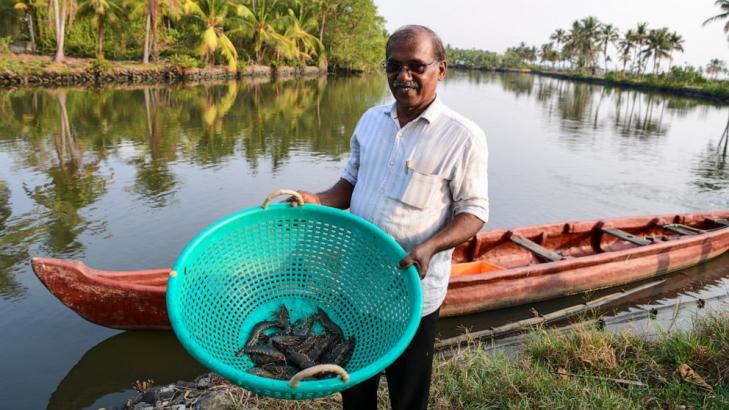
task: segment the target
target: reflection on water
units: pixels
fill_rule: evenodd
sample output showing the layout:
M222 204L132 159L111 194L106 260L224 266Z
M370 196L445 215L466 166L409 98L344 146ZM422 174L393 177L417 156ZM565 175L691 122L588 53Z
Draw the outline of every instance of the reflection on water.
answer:
M75 366L65 376L50 397L47 405L47 409L76 409L87 408L93 404L98 404L93 408L118 406L122 401L106 403L96 403L99 398L115 393L126 392L129 399L133 394L132 387L136 380L152 379L156 385L165 385L181 380L190 380L205 372L205 368L192 358L177 341L172 332L122 332L103 341L85 353Z
M170 266L187 242L213 221L242 208L257 205L268 193L279 188L323 189L335 182L347 157L351 132L365 109L390 99L383 76L365 76L270 83L260 80L159 87L140 86L97 89L24 89L0 91L0 328L6 337L0 338L1 387L0 402L12 408L72 402L79 407L97 405L97 398L127 389L135 379L155 375L161 380L181 378L200 370L173 352L181 367L172 368L152 358L163 348L139 355L145 342L156 343L154 333L117 336L86 352L111 332L83 321L53 298L36 280L27 262L35 255L82 259L96 268L124 270ZM521 74L451 72L438 93L450 107L476 121L488 135L492 228L605 217L729 208L729 172L726 166L728 109L707 102ZM582 295L557 301L442 322L442 335L449 335L465 326L489 326L530 315L530 307L542 313L584 300ZM114 372L112 368L125 366L117 358L126 357L131 370ZM38 354L34 366L27 366L28 349ZM90 386L86 395L77 391L84 383ZM97 377L106 364L112 369Z

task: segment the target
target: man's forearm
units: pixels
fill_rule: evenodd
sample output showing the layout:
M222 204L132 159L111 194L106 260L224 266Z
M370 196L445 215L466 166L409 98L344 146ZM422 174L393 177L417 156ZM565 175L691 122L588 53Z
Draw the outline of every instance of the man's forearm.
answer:
M327 190L317 194L322 205L324 205L341 209L346 209L350 207L350 202L354 187L350 182L344 179L340 179L336 184Z
M484 225L484 221L473 215L466 213L460 213L445 227L424 243L426 245L432 249L434 253L453 248L468 240L479 232Z

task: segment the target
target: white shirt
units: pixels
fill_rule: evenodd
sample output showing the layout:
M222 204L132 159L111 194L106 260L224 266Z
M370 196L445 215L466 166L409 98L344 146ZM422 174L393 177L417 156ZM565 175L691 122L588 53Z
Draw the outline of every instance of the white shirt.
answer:
M418 117L400 128L394 103L370 108L358 122L351 139L351 156L341 176L354 186L350 207L351 212L375 224L389 234L408 252L431 237L446 226L457 213L468 213L488 222L487 146L484 132L476 124L446 107L438 96L429 107ZM426 276L421 282L424 299L422 317L435 312L445 299L450 273L453 248L433 255Z

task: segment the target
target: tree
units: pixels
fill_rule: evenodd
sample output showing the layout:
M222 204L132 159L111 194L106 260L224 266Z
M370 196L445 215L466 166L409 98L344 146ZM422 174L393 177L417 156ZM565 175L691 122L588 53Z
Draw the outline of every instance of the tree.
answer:
M66 27L71 25L75 16L76 6L75 0L51 0L49 6L50 10L49 14L52 16L56 47L56 53L54 59L57 62L61 62L65 59L64 48Z
M542 62L548 62L552 63L553 69L555 62L559 59L559 54L554 48L553 43L546 43L541 46L539 54L540 54L540 58Z
M603 51L604 67L604 71L607 72L608 52L608 45L611 44L615 45L619 38L619 33L617 29L611 24L605 24L599 29L598 36L598 43L601 47Z
M91 16L91 25L97 28L97 58L104 59L103 46L103 40L105 24L112 24L117 22L122 15L122 9L117 0L82 0L79 6L78 12L79 16Z
M710 60L709 64L707 64L706 69L706 73L711 74L716 79L719 74L726 71L726 65L725 61L717 58L713 58L715 59Z
M673 60L673 51L683 52L684 50L683 46L684 40L682 36L676 32L671 32L668 37L669 47L669 70L671 69Z
M31 41L31 51L35 53L36 47L36 43L34 25L34 14L33 12L36 7L35 0L18 0L14 5L15 9L23 12L28 25L30 41Z
M722 20L727 19L723 29L725 33L729 33L729 0L716 0L715 3L722 11L721 13L711 17L706 20L702 23L702 26L705 26L713 22Z
M601 24L597 18L591 16L578 21L573 22L566 45L569 54L577 58L577 66L581 69L587 67L591 68L592 72L595 73L596 64L595 64L597 52L599 48L598 41Z
M202 26L201 42L199 48L199 53L202 60L207 64L214 62L215 52L219 50L222 56L227 60L229 69L232 70L237 70L237 64L238 54L233 44L225 32L225 27L226 19L229 14L229 9L235 10L235 15L239 17L246 18L252 14L250 9L242 5L233 3L229 0L200 0L198 1L188 1L184 6L185 13Z
M669 35L668 28L664 27L658 29L654 29L649 32L646 43L646 48L641 51L646 60L652 56L654 60L654 73L657 73L658 68L661 59L670 57L669 51L671 50L671 45L669 39Z
M165 15L172 19L176 19L180 14L183 8L177 0L144 0L139 3L134 3L137 5L131 13L132 17L144 15L145 19L145 32L143 54L143 64L158 61L159 57L158 30L160 17Z
M551 34L550 39L556 42L556 49L559 53L559 58L561 62L562 59L562 50L560 46L564 44L567 39L567 34L565 30L560 28L558 29L557 29Z
M623 62L623 73L626 69L627 62L631 60L630 54L633 49L636 45L635 37L635 33L633 30L629 29L619 41L618 48L621 54L620 58Z
M643 54L644 47L646 44L648 36L648 23L643 22L637 24L634 34L635 48L634 62L637 66L637 73L640 75L642 71L643 63L645 62L645 58L640 58Z
M283 35L292 41L296 48L296 57L301 63L311 59L315 55L321 56L323 51L323 46L319 39L310 32L316 32L317 22L314 18L310 17L302 4L297 1L295 9L288 8L288 15L285 19L287 27Z
M231 31L232 34L241 34L247 39L249 39L252 47L252 53L257 63L263 63L267 47L274 51L277 57L283 56L290 57L295 55L294 50L295 46L292 41L288 39L275 28L282 25L282 17L275 12L276 1L258 0L250 10L250 14L241 19L237 28Z

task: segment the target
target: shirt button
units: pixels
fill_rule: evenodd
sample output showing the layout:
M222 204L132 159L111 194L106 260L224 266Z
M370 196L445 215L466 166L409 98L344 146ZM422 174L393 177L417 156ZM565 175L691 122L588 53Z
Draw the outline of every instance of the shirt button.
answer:
M394 166L394 161L391 161L389 164L389 166L392 166L390 167Z

